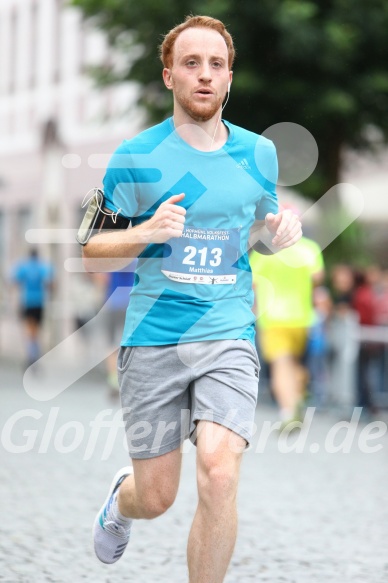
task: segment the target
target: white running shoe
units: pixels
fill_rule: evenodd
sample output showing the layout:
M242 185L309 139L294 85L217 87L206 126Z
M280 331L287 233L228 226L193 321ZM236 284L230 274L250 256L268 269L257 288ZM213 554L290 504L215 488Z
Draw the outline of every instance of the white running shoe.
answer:
M110 564L116 562L123 554L130 538L130 531L131 523L127 528L116 521L112 515L112 503L114 499L114 495L125 478L129 475L133 473L133 468L129 466L123 468L117 472L112 481L107 498L97 515L94 524L93 529L94 547L96 555L101 562Z

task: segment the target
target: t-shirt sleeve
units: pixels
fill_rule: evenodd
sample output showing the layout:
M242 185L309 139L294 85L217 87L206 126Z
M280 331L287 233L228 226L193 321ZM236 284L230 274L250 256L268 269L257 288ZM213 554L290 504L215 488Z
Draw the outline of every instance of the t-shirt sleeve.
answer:
M107 208L124 216L130 220L136 215L138 208L138 202L135 175L132 159L127 142L123 142L117 149L112 156L110 160L103 180L104 192L104 204Z
M257 205L255 215L256 220L264 220L267 213L272 213L276 214L278 211L278 201L276 192L276 188L278 176L278 163L276 149L273 143L271 142L262 147L256 149L256 164L259 171L264 180L263 183L263 190L262 195Z

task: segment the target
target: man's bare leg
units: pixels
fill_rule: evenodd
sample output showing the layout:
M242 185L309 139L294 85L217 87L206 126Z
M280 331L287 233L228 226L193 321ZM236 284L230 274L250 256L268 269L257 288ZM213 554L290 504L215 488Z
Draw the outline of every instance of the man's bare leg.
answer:
M201 421L198 425L197 454L197 476L199 500L188 541L188 553L189 583L222 583L224 579L234 548L237 531L237 511L236 502L241 456L246 444L244 439L223 426L206 421Z
M289 355L284 355L271 363L271 381L273 392L280 409L283 411L288 411L290 419L294 415L302 395L302 390L301 375L299 367L293 356Z
M125 551L129 540L133 519L138 518L152 519L164 513L171 505L175 498L179 482L181 462L181 451L177 449L167 454L151 459L133 461L133 475L132 468L125 467L117 472L110 487L107 498L95 519L93 527L94 550L98 559L103 563L112 564L119 560Z
M40 324L33 318L29 317L25 319L25 329L27 345L27 351L28 365L32 364L39 359L40 355L39 336L40 328Z
M171 506L175 499L179 484L182 454L179 448L171 452L154 458L132 460L134 474L127 477L120 487L117 500L119 512L125 517L137 519L143 518L151 519L161 515Z

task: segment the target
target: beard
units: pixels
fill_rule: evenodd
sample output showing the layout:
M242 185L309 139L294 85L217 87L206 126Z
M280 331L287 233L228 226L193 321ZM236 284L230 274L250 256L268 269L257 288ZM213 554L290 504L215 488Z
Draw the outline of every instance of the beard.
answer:
M194 100L184 95L179 93L175 93L175 97L177 101L182 108L194 121L201 122L205 122L213 118L220 108L222 104L223 99L215 95L214 94L214 99L208 102L204 103L195 102Z

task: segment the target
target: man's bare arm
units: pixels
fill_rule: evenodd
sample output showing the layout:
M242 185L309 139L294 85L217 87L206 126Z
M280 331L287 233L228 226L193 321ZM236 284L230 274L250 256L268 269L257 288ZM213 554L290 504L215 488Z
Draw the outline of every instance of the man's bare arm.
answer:
M285 210L276 214L270 213L266 215L265 220L255 221L251 229L249 239L249 249L252 248L259 253L268 255L275 253L296 243L301 238L302 234L301 223L298 216L290 210Z
M153 217L147 221L135 227L124 230L112 231L93 236L83 248L83 263L87 271L116 271L122 269L142 253L146 246L152 243L161 244L174 237L180 237L184 226L186 210L176 204L186 196L182 193L171 197L159 206Z
M273 237L266 227L264 220L258 221L257 219L251 228L248 243L249 247L248 251L253 250L261 254L266 255L270 255L275 253L280 249L276 249L271 243Z

